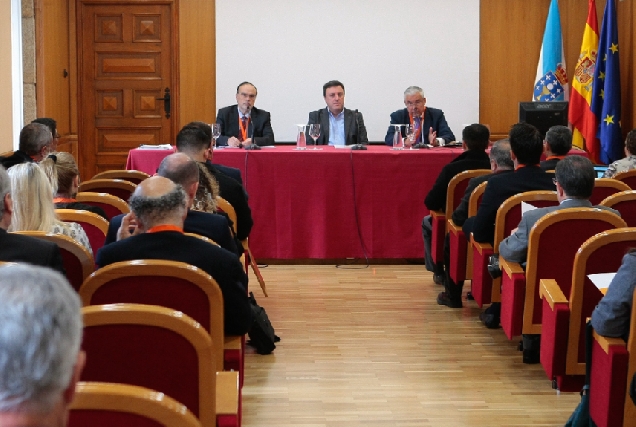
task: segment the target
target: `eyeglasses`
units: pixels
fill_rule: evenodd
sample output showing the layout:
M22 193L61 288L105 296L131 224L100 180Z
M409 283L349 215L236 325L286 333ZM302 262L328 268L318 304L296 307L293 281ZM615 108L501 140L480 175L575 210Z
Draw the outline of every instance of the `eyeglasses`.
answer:
M421 105L425 102L422 100L418 100L413 102L408 101L405 103L407 107L411 107L417 105Z
M555 186L558 182L556 178L552 178L552 181Z

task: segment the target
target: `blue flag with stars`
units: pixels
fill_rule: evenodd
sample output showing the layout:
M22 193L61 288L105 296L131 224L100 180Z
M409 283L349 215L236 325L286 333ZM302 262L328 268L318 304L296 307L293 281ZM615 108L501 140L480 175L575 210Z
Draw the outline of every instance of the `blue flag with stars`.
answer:
M600 161L607 164L622 158L624 154L622 136L620 125L621 115L620 70L618 37L616 13L614 0L608 0L605 9L599 41L597 62L594 77L591 110L597 116L599 124L597 135L600 141Z

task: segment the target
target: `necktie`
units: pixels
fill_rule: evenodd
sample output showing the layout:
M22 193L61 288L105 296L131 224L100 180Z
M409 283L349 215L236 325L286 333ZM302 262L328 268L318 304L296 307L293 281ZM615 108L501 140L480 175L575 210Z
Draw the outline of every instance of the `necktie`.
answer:
M420 130L421 122L421 117L415 117L414 119L414 123L416 140L415 142L417 143L421 134Z
M240 135L240 141L242 142L246 139L248 122L248 118L245 116L244 115L241 119L242 127L242 131Z

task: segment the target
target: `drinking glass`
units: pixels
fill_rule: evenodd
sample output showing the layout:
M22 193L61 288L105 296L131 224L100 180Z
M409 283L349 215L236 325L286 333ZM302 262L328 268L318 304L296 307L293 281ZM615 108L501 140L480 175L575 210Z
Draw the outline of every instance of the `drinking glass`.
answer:
M306 150L306 137L305 133L307 126L308 125L303 124L299 124L297 125L298 129L296 145L296 150Z
M404 140L404 145L410 149L410 150L414 150L413 145L415 142L415 137L416 129L415 125L407 124L406 127L406 140Z
M320 136L321 131L320 128L320 124L313 124L309 125L309 135L313 141L313 146L312 150L322 150L322 148L317 148L317 141Z
M217 138L221 135L221 125L219 124L214 124L214 123L210 125L211 127L212 136L213 140L213 146L216 147L216 142Z
M395 150L403 150L404 148L404 143L403 138L401 132L401 126L405 126L401 124L394 124L395 131L393 139L393 145L392 149Z

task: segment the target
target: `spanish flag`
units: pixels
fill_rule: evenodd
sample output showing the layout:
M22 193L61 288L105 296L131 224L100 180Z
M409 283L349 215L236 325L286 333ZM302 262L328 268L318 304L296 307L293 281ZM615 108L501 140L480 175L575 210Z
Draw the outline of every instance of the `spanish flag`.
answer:
M597 18L595 0L589 0L587 21L585 27L579 58L574 73L569 110L569 120L573 128L573 145L580 148L586 148L593 160L598 164L599 156L599 142L596 135L598 125L596 117L591 110L592 98L592 92L599 40L598 22ZM584 147L583 137L585 141Z

